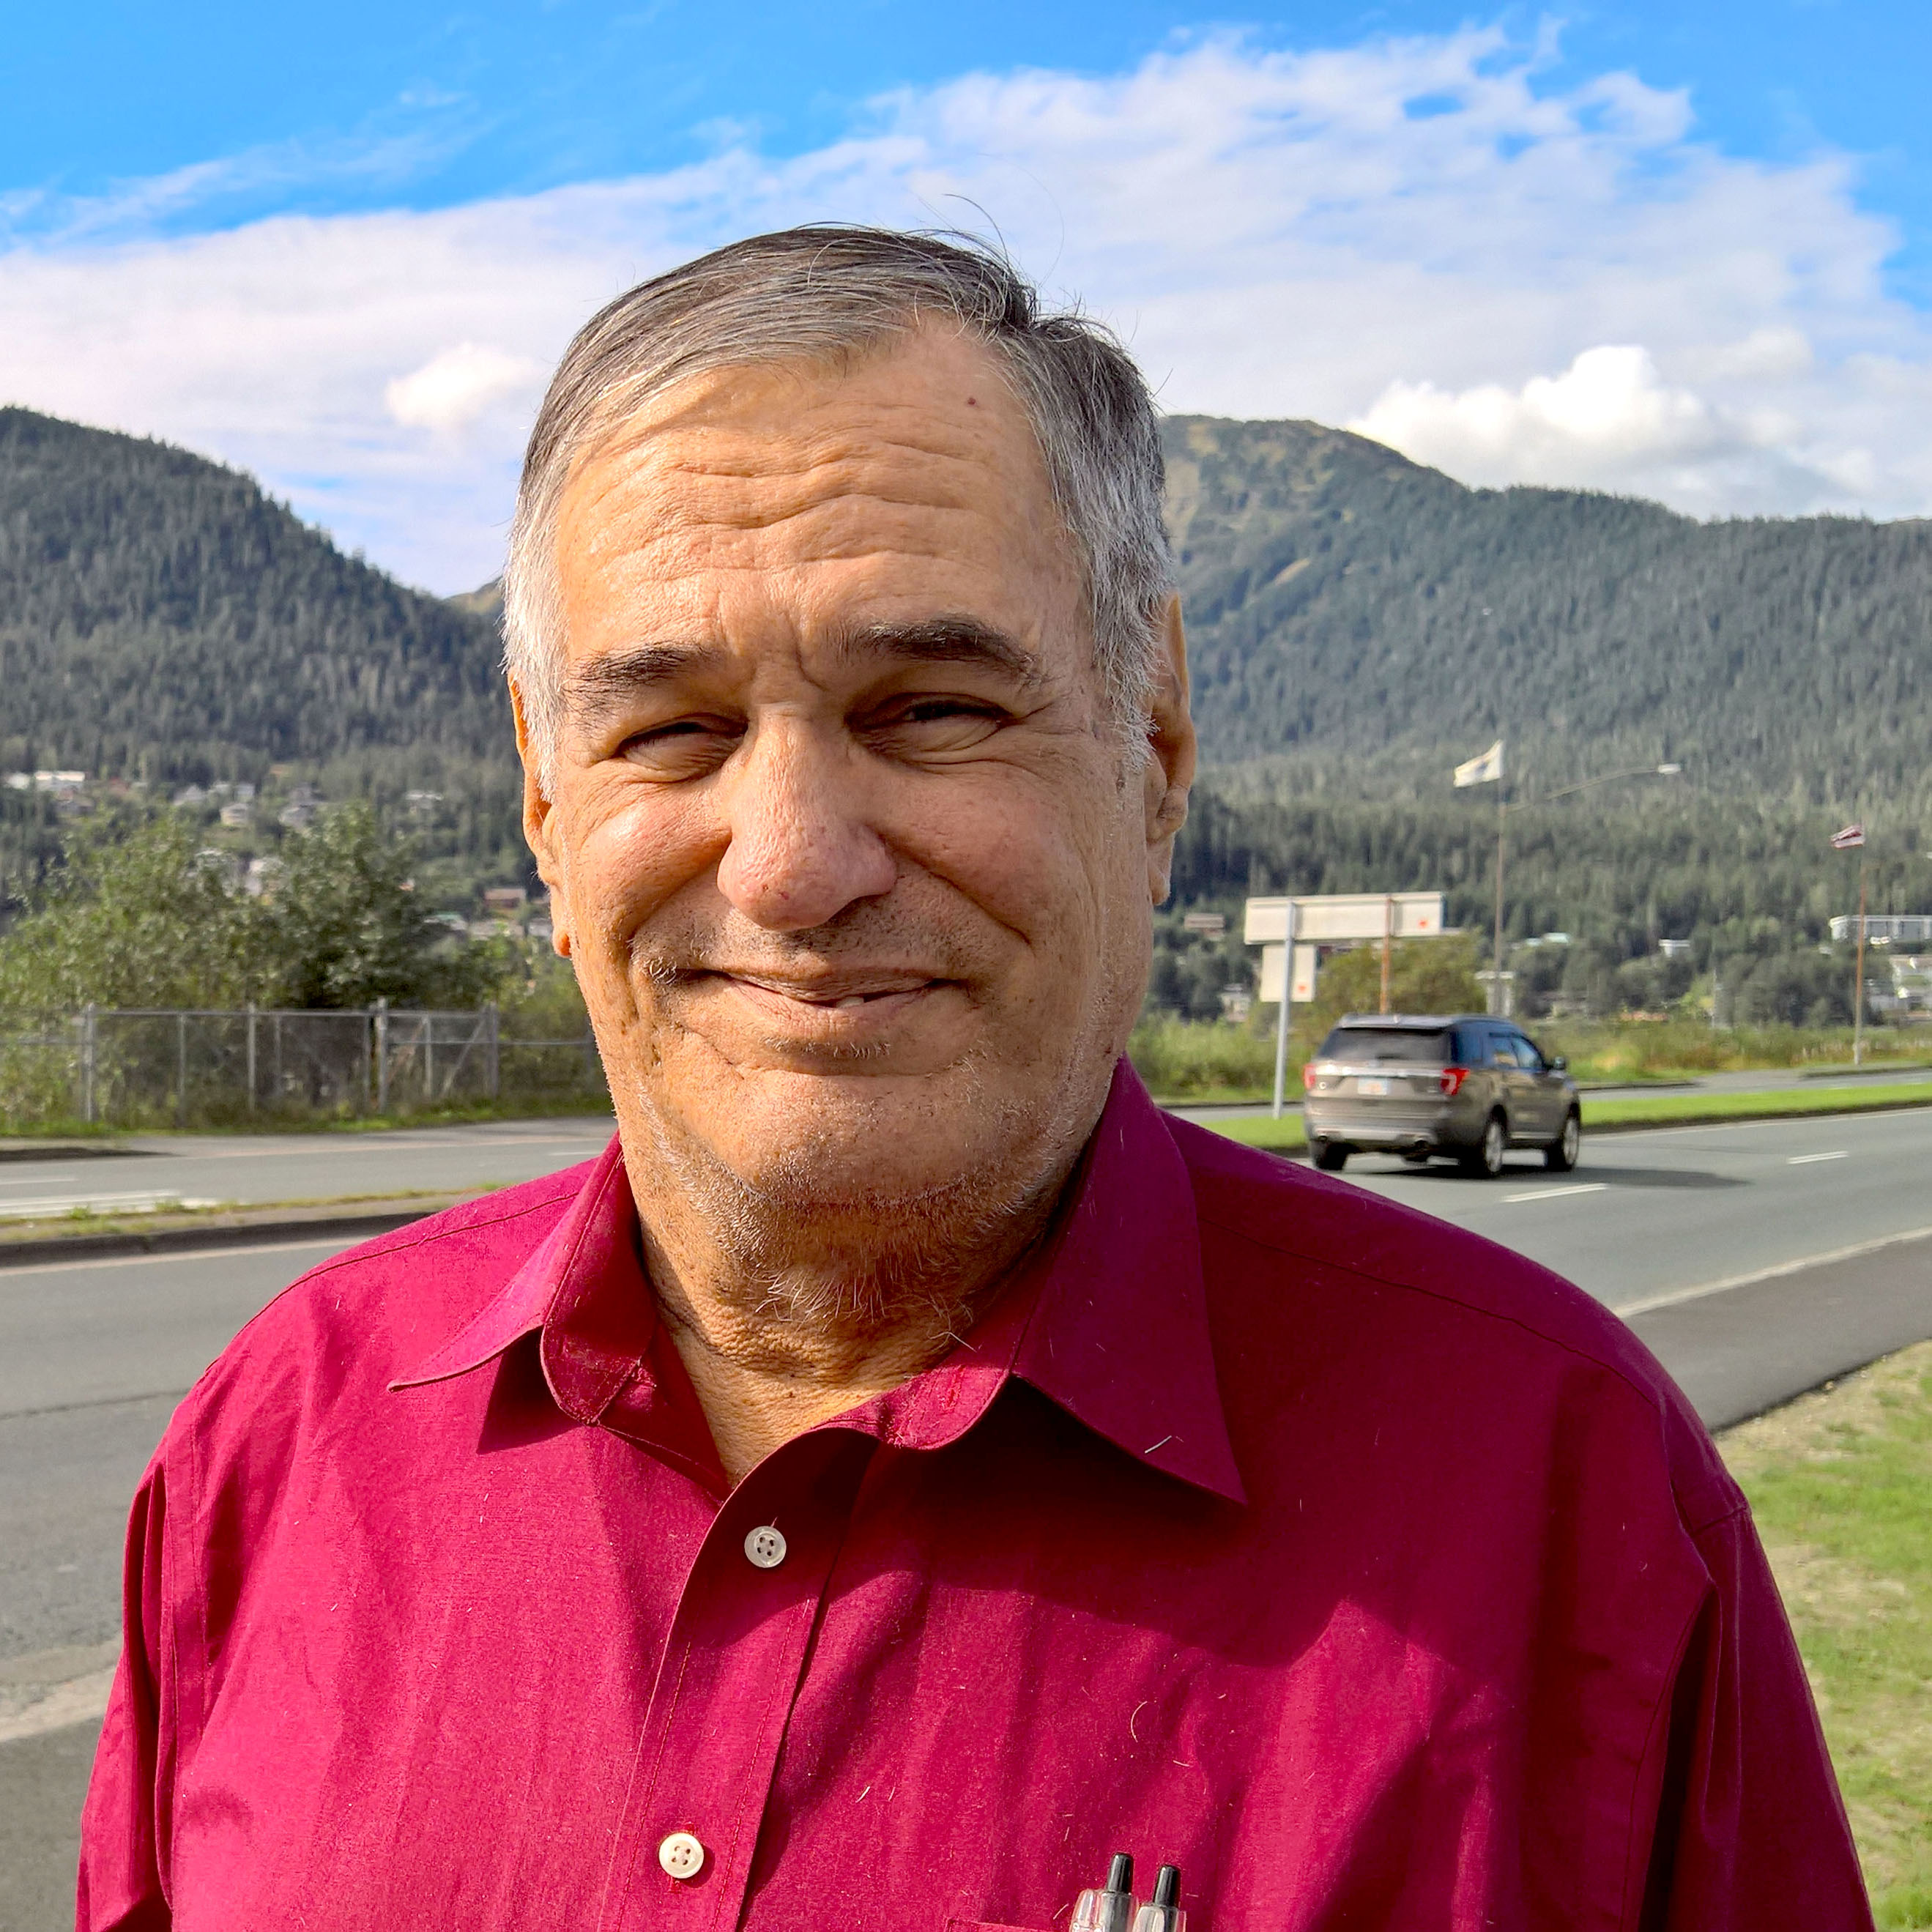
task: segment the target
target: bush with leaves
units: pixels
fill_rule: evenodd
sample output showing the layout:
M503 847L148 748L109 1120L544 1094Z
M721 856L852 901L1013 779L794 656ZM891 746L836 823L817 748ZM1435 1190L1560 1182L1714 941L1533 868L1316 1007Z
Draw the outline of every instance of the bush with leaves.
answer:
M335 807L283 847L284 872L274 891L259 902L253 940L270 1004L298 1008L358 1008L384 998L394 1004L452 1007L473 1006L487 996L508 968L505 951L494 943L445 950L446 932L413 891L412 845L388 832L366 803Z
M505 944L449 944L449 936L411 888L412 847L388 832L366 804L334 808L281 847L282 869L273 891L258 900L236 889L225 860L197 849L194 829L172 815L86 830L69 837L64 863L39 903L0 940L0 1012L41 1016L73 1012L84 1006L358 1008L382 998L397 1005L468 1007L489 997L511 965Z
M224 867L212 865L198 853L194 828L169 816L129 829L124 822L87 827L68 837L64 860L38 904L0 940L0 1012L47 1014L73 1012L89 1004L110 1007L242 1006L262 991L249 903L232 890Z

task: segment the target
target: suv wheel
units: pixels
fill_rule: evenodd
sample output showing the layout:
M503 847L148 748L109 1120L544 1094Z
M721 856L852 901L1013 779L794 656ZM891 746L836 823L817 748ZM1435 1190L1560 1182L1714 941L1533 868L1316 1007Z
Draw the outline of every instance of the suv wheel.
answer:
M1579 1112L1574 1108L1567 1114L1558 1139L1545 1149L1545 1166L1552 1172L1568 1172L1575 1168L1580 1150L1580 1119Z
M1504 1117L1500 1112L1492 1114L1485 1123L1480 1141L1475 1147L1462 1150L1460 1162L1465 1173L1479 1178L1493 1178L1501 1172L1508 1142L1508 1130Z
M1324 1172L1340 1172L1345 1168L1350 1150L1344 1145L1324 1139L1315 1142L1312 1150L1313 1164Z

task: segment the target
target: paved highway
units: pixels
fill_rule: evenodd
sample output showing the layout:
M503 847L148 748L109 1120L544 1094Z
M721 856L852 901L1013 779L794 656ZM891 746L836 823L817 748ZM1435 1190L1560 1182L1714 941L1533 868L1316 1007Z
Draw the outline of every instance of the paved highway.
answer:
M1904 1113L1658 1131L1594 1139L1574 1174L1548 1175L1538 1156L1520 1154L1495 1183L1358 1157L1348 1179L1498 1240L1568 1275L1632 1322L1714 1424L1731 1420L1932 1330L1932 1109ZM0 1268L0 1932L45 1932L68 1922L74 1814L116 1645L120 1540L128 1498L176 1401L236 1328L290 1278L344 1244L325 1241ZM265 1201L512 1180L569 1164L601 1147L608 1124L586 1121L388 1136L161 1143L141 1163L158 1171L225 1177L206 1185L214 1198ZM79 1163L56 1172L132 1166L131 1160ZM14 1180L35 1162L7 1162L0 1180Z
M1528 1253L1626 1315L1662 1296L1909 1232L1932 1231L1932 1107L1891 1112L1717 1125L1586 1137L1582 1162L1569 1175L1547 1174L1538 1154L1517 1152L1497 1181L1471 1181L1444 1163L1416 1172L1384 1156L1352 1158L1346 1178Z
M14 1142L0 1160L0 1220L64 1214L83 1205L104 1212L169 1201L250 1205L280 1204L413 1191L454 1192L530 1180L601 1153L615 1126L608 1116L532 1122L493 1123L394 1132L138 1137L103 1144L100 1151L65 1150L49 1157Z

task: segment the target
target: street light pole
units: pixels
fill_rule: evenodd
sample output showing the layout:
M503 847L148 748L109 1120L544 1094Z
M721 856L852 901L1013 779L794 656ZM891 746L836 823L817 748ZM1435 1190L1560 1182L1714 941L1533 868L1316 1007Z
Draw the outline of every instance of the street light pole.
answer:
M1613 782L1636 777L1681 776L1682 764L1672 762L1622 770L1561 788L1536 798L1510 803L1499 785L1496 862L1492 999L1499 1009L1502 1001L1504 950L1504 884L1506 829L1509 811L1523 809L1533 804L1546 804Z

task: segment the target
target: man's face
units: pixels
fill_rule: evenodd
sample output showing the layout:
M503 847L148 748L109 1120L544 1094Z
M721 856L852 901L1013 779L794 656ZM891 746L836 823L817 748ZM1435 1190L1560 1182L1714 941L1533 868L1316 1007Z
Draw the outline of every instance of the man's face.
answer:
M653 1152L727 1174L750 1194L837 1212L982 1194L988 1208L1052 1174L1091 1125L1142 994L1152 902L1160 895L1192 760L1177 616L1154 756L1144 768L1124 750L1101 698L1080 580L1029 425L982 349L949 334L925 332L844 370L766 366L699 377L655 399L574 476L562 502L556 550L565 628L564 704L550 796L530 776L526 821L595 1027L632 1162Z

